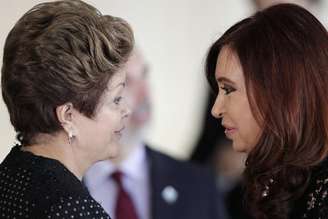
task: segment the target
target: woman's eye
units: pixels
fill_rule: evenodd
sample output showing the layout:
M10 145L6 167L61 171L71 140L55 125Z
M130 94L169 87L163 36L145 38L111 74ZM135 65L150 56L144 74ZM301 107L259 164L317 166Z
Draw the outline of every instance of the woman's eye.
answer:
M114 103L117 105L121 102L122 98L123 97L118 97L114 99Z
M224 86L220 87L225 93L223 94L227 95L230 94L230 93L235 91L236 89L232 87L227 85L222 85Z

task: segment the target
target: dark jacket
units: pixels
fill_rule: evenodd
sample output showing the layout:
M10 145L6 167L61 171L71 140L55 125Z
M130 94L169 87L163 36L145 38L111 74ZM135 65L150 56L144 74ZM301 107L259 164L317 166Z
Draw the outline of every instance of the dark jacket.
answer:
M214 177L206 170L188 162L176 160L159 152L153 150L147 147L147 156L149 161L150 175L152 188L151 192L152 196L151 205L152 203L152 218L155 219L223 219L227 217L226 216L224 205L220 195L217 190Z

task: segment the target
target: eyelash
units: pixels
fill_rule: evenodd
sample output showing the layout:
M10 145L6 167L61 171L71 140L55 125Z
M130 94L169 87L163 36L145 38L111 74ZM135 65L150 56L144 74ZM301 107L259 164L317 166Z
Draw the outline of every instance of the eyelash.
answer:
M227 95L231 93L232 92L236 91L236 89L232 87L227 85L224 85L219 88L223 90L224 90L225 93L223 94Z
M122 98L121 96L119 97L118 97L114 99L114 103L117 105L121 102Z

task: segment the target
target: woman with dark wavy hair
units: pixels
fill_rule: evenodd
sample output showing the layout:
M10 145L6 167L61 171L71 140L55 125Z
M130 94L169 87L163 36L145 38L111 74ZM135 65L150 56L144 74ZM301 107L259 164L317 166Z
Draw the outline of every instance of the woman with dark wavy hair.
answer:
M206 62L206 72L209 83L218 93L212 112L213 116L222 120L226 136L232 140L234 150L248 153L245 172L246 184L246 205L255 219L275 219L328 218L328 97L327 93L328 83L328 36L327 31L323 26L313 15L303 8L292 4L280 4L258 12L254 15L239 22L226 31L210 48Z

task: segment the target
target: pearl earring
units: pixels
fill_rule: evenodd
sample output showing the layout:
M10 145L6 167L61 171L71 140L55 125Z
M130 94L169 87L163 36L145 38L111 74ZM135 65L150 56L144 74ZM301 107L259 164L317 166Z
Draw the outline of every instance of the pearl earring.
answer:
M70 131L68 134L68 141L71 146L74 136Z

